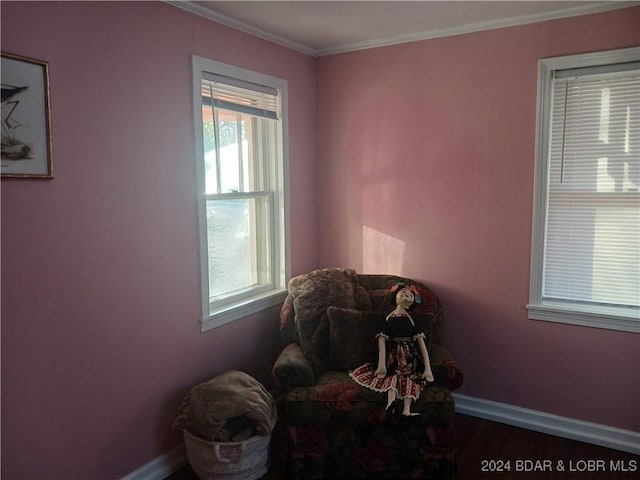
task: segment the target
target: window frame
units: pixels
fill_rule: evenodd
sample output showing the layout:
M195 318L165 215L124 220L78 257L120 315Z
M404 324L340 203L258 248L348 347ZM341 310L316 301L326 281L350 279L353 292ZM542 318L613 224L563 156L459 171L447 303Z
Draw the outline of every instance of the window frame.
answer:
M547 208L550 138L554 71L575 68L591 67L636 61L640 60L640 46L622 49L541 59L538 63L538 79L534 195L529 303L527 305L529 319L555 322L629 332L640 333L640 318L630 312L625 312L614 307L600 306L582 306L577 303L553 302L543 300L543 285Z
M192 54L192 80L197 198L198 224L198 241L201 293L201 331L203 332L281 304L285 300L287 280L290 276L289 240L288 143L288 85L286 80L202 57ZM272 212L270 219L270 229L274 245L269 254L273 270L271 287L262 285L229 299L211 301L209 286L209 262L207 234L207 199L214 194L206 194L205 156L203 127L201 83L205 73L212 73L254 84L267 86L277 90L280 101L280 116L278 128L279 156L267 166L275 176L270 187Z

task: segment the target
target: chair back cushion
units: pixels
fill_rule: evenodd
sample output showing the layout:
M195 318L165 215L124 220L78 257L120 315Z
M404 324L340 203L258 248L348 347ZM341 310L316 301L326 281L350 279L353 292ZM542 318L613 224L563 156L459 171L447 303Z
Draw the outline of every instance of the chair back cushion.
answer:
M302 352L310 361L314 371L318 375L326 370L329 356L330 338L329 323L327 309L332 306L365 311L371 309L371 303L367 291L359 284L357 272L350 269L326 268L298 276L291 279L288 286L289 293L293 298L293 306L296 332Z
M444 318L442 306L439 299L427 286L420 282L404 277L394 275L358 274L359 283L368 291L373 309L381 311L386 315L395 308L390 293L390 288L398 282L416 285L423 302L413 308L410 313L418 325L425 331L427 346L429 348L432 342L440 345L444 345Z
M380 311L364 311L330 306L327 311L329 322L330 341L328 362L327 367L332 370L347 370L354 369L367 362L376 363L378 353L376 335L383 330L384 316Z
M325 268L291 278L288 287L289 293L282 307L280 317L280 329L282 344L296 343L300 345L302 353L310 362L316 376L330 370L346 370L355 368L364 362L377 362L377 343L375 337L386 317L395 307L390 296L390 288L398 282L415 284L423 301L409 312L421 330L425 332L427 347L431 348L432 343L442 345L444 341L444 327L442 306L437 296L424 284L404 277L392 275L358 274L353 269Z

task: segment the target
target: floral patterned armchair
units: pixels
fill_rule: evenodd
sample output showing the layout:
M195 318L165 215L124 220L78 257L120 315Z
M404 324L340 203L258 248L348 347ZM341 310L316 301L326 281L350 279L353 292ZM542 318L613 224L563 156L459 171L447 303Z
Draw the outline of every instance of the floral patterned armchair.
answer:
M399 276L358 274L353 270L333 268L318 270L293 278L289 283L289 294L282 307L280 328L283 350L273 366L272 375L275 384L284 394L284 419L287 438L287 479L336 478L405 478L454 479L456 474L456 450L452 424L455 407L451 392L462 384L463 374L455 361L443 347L444 335L443 311L439 299L423 284ZM348 371L368 361L375 362L377 357L376 334L379 330L380 322L393 308L389 295L389 288L399 281L416 284L423 302L410 314L425 334L435 382L429 384L411 408L418 416L405 417L386 410L386 395L359 386L348 375Z

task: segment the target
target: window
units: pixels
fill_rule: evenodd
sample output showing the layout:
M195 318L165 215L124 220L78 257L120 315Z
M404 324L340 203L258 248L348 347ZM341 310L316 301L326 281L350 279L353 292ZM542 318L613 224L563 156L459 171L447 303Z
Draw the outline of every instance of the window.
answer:
M628 331L640 333L640 47L612 51L546 59L539 61L536 173L529 318Z
M193 61L193 81L200 226L200 256L204 331L283 302L287 279L285 174L286 150L286 113L287 83L283 80L194 56Z

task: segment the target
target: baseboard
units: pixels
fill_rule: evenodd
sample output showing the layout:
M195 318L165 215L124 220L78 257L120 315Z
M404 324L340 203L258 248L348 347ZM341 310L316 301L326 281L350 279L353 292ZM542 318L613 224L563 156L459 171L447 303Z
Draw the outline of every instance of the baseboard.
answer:
M167 453L158 457L122 478L121 480L162 480L181 468L187 463L186 454L184 445L180 445Z
M456 412L548 434L635 454L640 456L640 433L608 426L555 415L502 403L487 400L454 393Z
M538 411L469 396L453 393L456 405L456 412L463 414L570 439L640 455L640 433L608 426L550 414ZM120 480L162 480L181 468L187 463L184 445L180 445L169 452L154 459Z

